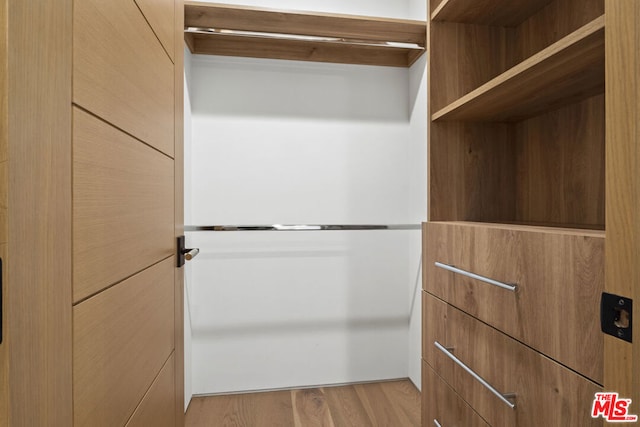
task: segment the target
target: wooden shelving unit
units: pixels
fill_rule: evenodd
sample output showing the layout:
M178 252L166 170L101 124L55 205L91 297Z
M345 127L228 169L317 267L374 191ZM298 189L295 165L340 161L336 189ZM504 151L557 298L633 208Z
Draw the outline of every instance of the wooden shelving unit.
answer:
M422 21L320 13L285 11L248 7L186 1L185 6L185 39L192 53L203 54L342 63L407 67L411 65L425 52L426 36L426 22Z
M432 115L432 120L462 120L507 121L518 120L604 92L604 16L601 16L550 46Z
M589 417L590 397L606 384L605 347L599 323L600 301L605 285L605 240L609 243L612 233L608 224L617 212L608 208L605 228L605 186L607 203L611 202L611 148L609 144L612 74L634 70L633 65L611 68L612 59L626 61L631 52L611 57L611 18L603 0L429 0L429 61L428 222L423 225L423 397L423 426L438 425L507 425L519 427L566 424L596 427L600 422ZM498 397L469 376L469 371L450 365L451 354L465 363L473 372L500 391ZM430 396L439 396L451 394L467 409L455 411ZM634 40L632 18L619 31L630 33L625 41ZM553 364L543 367L526 361L552 360Z

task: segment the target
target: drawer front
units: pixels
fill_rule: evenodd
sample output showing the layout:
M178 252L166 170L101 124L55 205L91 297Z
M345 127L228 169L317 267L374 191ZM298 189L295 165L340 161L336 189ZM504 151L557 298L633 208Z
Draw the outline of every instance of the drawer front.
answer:
M424 289L442 299L599 383L603 383L603 343L599 322L599 303L604 284L604 234L586 231L582 233L561 230L550 232L534 227L501 227L483 224L445 223L426 223L424 230ZM507 289L437 267L436 262L453 266L501 282L518 285L515 292Z
M447 384L443 381L427 363L423 361L422 368L422 386L423 406L422 425L426 427L488 427L489 425Z
M599 386L548 358L448 304L443 312L440 300L426 293L424 297L425 322L446 325L442 336L442 328L425 328L425 361L436 369L439 375L485 420L492 426L600 426L602 421L590 418L591 407L595 393L602 390ZM444 351L448 351L485 381L485 385L448 356ZM488 388L493 387L498 394L514 394L515 398L502 400ZM436 348L436 342L442 346L443 350ZM510 407L507 402L515 403L515 408Z

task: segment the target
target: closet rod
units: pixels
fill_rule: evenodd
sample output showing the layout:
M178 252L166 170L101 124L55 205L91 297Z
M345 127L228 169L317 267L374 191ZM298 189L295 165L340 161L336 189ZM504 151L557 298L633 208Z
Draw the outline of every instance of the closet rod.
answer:
M276 224L272 225L185 225L184 232L209 231L223 232L234 231L348 231L371 230L421 230L421 224L401 224L379 225L359 225L355 224L345 225L283 225Z

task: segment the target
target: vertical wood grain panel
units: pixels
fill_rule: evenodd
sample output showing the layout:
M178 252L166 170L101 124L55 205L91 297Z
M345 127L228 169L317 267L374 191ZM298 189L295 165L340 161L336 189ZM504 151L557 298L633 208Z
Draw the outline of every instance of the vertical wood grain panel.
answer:
M138 6L167 53L172 60L174 59L174 46L182 48L182 43L176 45L175 34L175 26L176 20L175 13L184 14L182 10L175 10L176 0L135 0Z
M0 3L0 162L8 161L8 36L8 0L1 0Z
M126 425L128 427L176 427L176 415L174 410L175 390L175 354L173 354L167 361L131 418Z
M431 115L437 111L495 77L515 64L512 57L512 36L513 30L509 28L436 22L430 22L431 41L429 46L431 82L430 91ZM491 57L490 61L485 58Z
M431 123L430 132L429 157L430 161L429 176L429 212L431 221L454 220L485 221L509 221L515 216L515 140L511 125L496 123L470 123L444 122L446 123Z
M7 32L7 24L8 0L0 0L0 168L5 172L0 174L0 257L3 263L2 278L3 283L1 292L3 293L2 306L2 324L3 344L0 344L0 427L8 427L9 419L9 382L8 374L9 366L7 337L8 325L7 307L8 295L6 283L6 274L8 263L7 257L8 227L8 100L8 72L7 65L8 61L7 50L8 45Z
M174 117L175 122L174 131L175 156L174 161L174 238L184 234L184 104L184 52L183 31L184 25L183 0L174 0L175 11L174 16L175 21L173 29L174 44L176 48L174 59ZM175 405L176 427L183 427L185 420L185 385L184 362L184 268L174 268L175 307L174 311L175 321Z
M174 258L170 257L129 279L75 306L73 310L74 333L73 354L73 371L74 421L76 426L108 427L124 425L130 417L174 349L174 291L173 282Z
M606 81L606 214L605 291L640 301L640 213L638 209L640 201L640 184L638 180L640 169L640 134L638 97L640 93L638 78L640 71L640 3L636 0L605 0ZM605 374L604 385L607 391L618 391L622 396L633 399L632 414L640 413L640 351L634 350L638 343L638 332L640 328L640 316L635 315L634 320L635 336L633 345L605 335Z
M74 223L73 237L74 241L74 301L76 302L140 271L152 264L173 254L174 244L174 163L171 158L145 145L98 119L78 109L74 109L74 190L73 201Z
M586 24L601 16L604 12L604 0L555 0L518 26L515 32L515 57L518 62L522 61L557 41Z
M5 242L5 244L0 244L0 257L2 260L3 270L2 268L3 305L3 342L0 346L0 427L9 427L9 375L8 377L9 369L8 348L9 342L7 333L9 324L7 322L8 318L6 308L6 302L8 298L7 286L8 246Z
M83 0L74 3L74 31L73 50L74 54L73 81L73 92L74 102L119 128L123 129L137 138L171 156L174 154L174 66L133 0Z
M11 255L7 282L9 289L8 313L11 330L9 353L10 367L10 423L17 426L72 426L72 358L71 273L71 122L72 0L41 0L35 5L31 2L9 1L9 32L8 95L10 110L8 130L10 144L8 157L11 163L9 170L9 246Z
M8 243L8 201L9 179L9 160L0 161L0 243Z
M517 198L516 221L524 222L572 224L598 228L604 227L605 179L605 157L604 153L605 129L604 95L600 95L522 122L517 125Z

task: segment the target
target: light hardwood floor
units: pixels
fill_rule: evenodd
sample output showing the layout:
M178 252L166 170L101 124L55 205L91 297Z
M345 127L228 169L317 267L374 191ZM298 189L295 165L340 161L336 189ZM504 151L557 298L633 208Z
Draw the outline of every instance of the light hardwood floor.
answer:
M420 426L420 393L409 380L294 390L193 398L187 412L185 425L189 427L220 426L265 427L310 427L314 426L331 427L355 427L380 426L399 427Z

